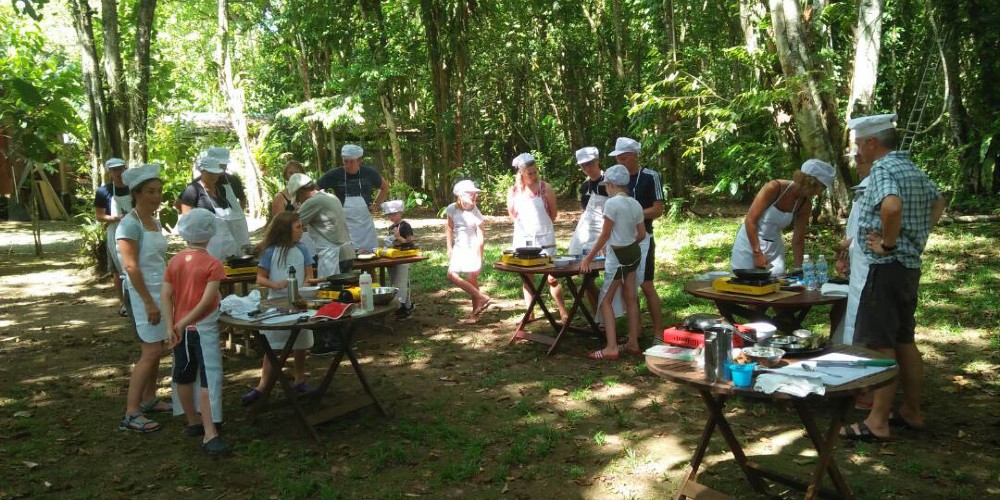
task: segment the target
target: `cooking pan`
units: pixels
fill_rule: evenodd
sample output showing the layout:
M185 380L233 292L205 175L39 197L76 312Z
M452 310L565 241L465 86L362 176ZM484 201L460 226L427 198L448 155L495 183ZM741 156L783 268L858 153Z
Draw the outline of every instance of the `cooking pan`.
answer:
M229 267L234 268L245 267L250 265L254 263L255 257L254 255L248 255L234 256L236 255L227 257L226 262Z
M543 249L539 247L521 247L514 249L518 255L529 257L534 257L540 255Z
M738 278L749 280L763 280L771 277L771 271L768 269L734 269L733 272Z
M719 315L707 313L698 313L687 317L684 322L684 326L688 331L699 332L703 332L707 329L716 326L725 321L723 317Z
M359 283L360 276L360 272L356 271L353 272L336 274L330 275L326 277L327 282L336 286L355 285Z

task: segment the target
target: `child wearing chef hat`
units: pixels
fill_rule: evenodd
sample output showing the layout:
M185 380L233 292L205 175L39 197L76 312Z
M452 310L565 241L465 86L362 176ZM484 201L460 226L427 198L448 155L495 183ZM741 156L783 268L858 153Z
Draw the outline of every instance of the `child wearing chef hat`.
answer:
M391 200L382 203L381 207L383 214L392 224L388 229L383 243L388 247L398 247L411 244L416 240L412 227L407 221L403 220L404 202L400 200ZM409 264L403 264L389 268L389 274L393 284L398 290L397 297L400 303L400 307L396 313L396 318L401 320L409 318L413 313L414 306L409 293Z

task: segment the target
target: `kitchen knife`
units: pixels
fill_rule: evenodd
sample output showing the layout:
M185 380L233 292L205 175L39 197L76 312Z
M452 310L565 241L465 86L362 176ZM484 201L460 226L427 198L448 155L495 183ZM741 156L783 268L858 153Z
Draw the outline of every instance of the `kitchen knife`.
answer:
M862 367L888 367L895 366L897 362L893 359L883 358L881 359L868 359L848 361L819 360L815 361L817 367Z

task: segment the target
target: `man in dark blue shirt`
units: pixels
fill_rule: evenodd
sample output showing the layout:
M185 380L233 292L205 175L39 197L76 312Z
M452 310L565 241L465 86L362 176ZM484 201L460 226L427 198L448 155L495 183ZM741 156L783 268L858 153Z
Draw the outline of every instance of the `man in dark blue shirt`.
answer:
M318 181L319 188L333 192L342 203L351 239L358 251L371 251L378 247L378 240L372 216L376 208L388 197L389 185L376 169L362 164L363 150L359 145L347 144L342 149L343 167L333 169L325 173Z
M124 270L119 261L116 246L115 233L118 223L132 208L131 194L127 185L121 178L127 167L125 161L119 158L110 158L104 163L111 181L106 184L99 186L95 194L95 215L97 221L106 224L107 269L113 276L113 283L118 296L122 299L122 287L121 274ZM122 317L127 313L123 303L119 313Z

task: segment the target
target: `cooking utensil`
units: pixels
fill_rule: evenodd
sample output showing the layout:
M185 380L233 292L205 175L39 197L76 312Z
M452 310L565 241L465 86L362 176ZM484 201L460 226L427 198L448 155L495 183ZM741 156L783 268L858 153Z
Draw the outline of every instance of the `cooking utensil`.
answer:
M394 287L374 287L372 291L373 293L373 303L376 305L385 305L392 301L392 299L396 296L398 289Z
M816 365L812 362L803 362L799 364L805 371L817 373L837 378L841 378L844 376L842 375L828 372L819 370Z
M878 367L888 367L895 366L897 362L893 359L886 358L882 359L868 359L848 361L838 361L834 360L824 361L816 361L816 365L819 367L840 367L855 368Z
M768 269L733 269L733 273L739 278L749 280L764 280L771 277L771 271Z
M719 315L707 313L696 313L685 318L684 325L687 330L697 332L702 332L709 328L713 327L725 321L723 317Z
M743 348L742 352L747 355L750 359L767 367L772 367L784 356L785 352L783 349L772 347L755 346Z
M229 267L233 268L246 267L252 264L255 260L255 256L247 254L248 255L235 256L231 256L226 259L226 263Z
M516 254L529 257L534 257L540 255L543 249L539 247L519 247L515 249Z
M333 285L343 286L348 285L354 285L359 283L360 275L360 271L351 271L353 272L346 273L334 274L326 277L327 282Z

